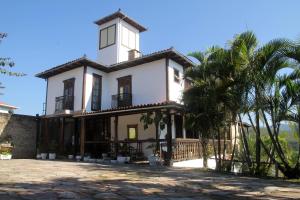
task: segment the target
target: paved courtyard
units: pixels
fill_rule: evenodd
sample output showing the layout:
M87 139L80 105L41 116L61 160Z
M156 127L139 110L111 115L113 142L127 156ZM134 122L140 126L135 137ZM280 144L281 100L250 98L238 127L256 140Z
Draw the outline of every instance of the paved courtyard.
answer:
M8 161L0 161L0 199L108 199L131 199L135 200L142 199L148 200L153 199L157 200L164 199L174 200L179 199L185 200L200 199L205 200L216 199L300 199L300 185L285 182L277 180L268 180L245 177L240 177L215 173L198 171L194 169L163 168L153 168L146 166L122 165L110 165L56 161L22 160L12 160Z

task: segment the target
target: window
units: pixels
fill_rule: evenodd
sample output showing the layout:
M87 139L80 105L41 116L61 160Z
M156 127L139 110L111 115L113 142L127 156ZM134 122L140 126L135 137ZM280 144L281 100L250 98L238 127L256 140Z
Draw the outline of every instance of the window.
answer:
M179 70L175 69L174 70L174 81L178 83L180 82Z
M128 134L128 139L131 140L137 140L138 136L138 131L137 133L138 125L136 124L134 125L129 125L127 126Z
M122 31L122 44L127 47L131 49L136 49L136 36L135 32L134 32L123 26Z
M100 33L100 49L107 47L111 45L115 44L116 30L116 26L115 24L113 25L108 27L101 30Z
M101 93L102 81L102 77L96 74L93 74L92 92L91 109L92 110L100 110L101 108L101 95L102 91Z

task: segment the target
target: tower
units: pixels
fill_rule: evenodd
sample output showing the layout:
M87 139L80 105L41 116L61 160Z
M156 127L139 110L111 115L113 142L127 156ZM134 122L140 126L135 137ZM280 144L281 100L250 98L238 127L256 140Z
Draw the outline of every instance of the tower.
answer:
M147 29L135 21L127 16L119 10L112 14L100 19L95 22L98 26L99 39L98 40L98 46L97 61L106 65L110 65L129 60L135 58L139 55L140 46L140 33Z

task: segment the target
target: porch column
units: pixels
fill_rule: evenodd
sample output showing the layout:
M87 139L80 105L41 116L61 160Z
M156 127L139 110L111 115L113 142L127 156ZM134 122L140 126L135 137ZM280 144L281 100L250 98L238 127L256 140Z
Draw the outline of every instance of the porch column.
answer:
M171 116L170 111L168 111L167 118L167 133L166 137L167 143L167 151L165 159L165 165L170 166L171 166L172 162L172 127Z
M185 116L183 115L182 117L183 121L182 123L183 127L182 125L183 130L182 131L184 140L185 138L186 140L186 135L185 122Z
M63 154L64 148L64 118L60 118L60 133L59 146L59 150L61 154Z
M115 116L114 125L114 135L115 133L114 137L114 141L115 145L114 143L115 151L116 155L118 152L118 116Z
M45 124L44 125L45 131L44 129L45 133L44 131L45 134L43 140L45 141L41 142L47 146L43 147L46 148L48 150L49 145L49 141L48 128L48 120L49 119L45 118L44 122Z
M83 158L85 151L84 153L85 147L85 118L81 118L81 122L80 133L80 154Z
M172 114L171 117L172 131L172 139L175 139L176 138L176 134L175 119L175 114Z

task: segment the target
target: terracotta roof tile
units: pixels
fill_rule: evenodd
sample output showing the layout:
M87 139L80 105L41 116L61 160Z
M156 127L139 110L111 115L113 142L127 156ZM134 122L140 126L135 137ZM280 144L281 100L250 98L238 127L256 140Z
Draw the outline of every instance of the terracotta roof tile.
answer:
M129 61L126 61L118 63L108 66L91 60L85 57L82 57L57 66L40 73L36 74L36 77L43 78L47 78L66 71L85 65L87 65L108 73L111 72L128 68L157 60L168 57L179 63L185 67L192 66L195 64L188 58L182 54L172 47L167 49L158 51L145 55L142 56Z
M121 112L131 111L135 109L147 108L164 107L171 107L183 109L183 105L175 102L176 101L165 101L163 102L154 103L146 104L142 104L129 106L123 107L113 108L96 111L87 112L74 114L75 118L77 116L85 116L101 114L108 114L114 112L120 111Z

